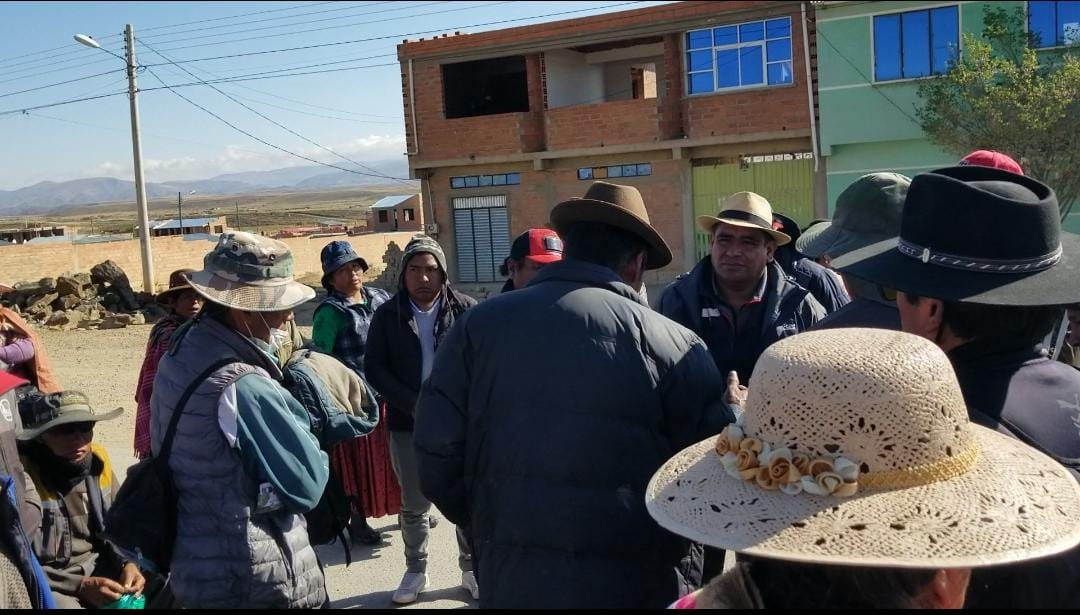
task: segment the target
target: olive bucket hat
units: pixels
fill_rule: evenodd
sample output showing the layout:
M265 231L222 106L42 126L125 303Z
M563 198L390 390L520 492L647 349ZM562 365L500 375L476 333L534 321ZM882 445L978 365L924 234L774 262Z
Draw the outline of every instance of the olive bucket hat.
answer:
M272 312L291 309L315 297L315 290L294 280L294 258L289 246L280 241L246 232L235 231L221 235L217 246L204 257L204 269L188 274L187 278L193 288L209 301L228 307L247 311Z
M124 408L119 408L103 413L96 412L92 407L87 396L80 391L62 391L64 392L42 395L29 404L20 404L20 416L24 429L17 435L17 439L26 441L34 439L52 428L65 424L95 422L114 419L122 414Z

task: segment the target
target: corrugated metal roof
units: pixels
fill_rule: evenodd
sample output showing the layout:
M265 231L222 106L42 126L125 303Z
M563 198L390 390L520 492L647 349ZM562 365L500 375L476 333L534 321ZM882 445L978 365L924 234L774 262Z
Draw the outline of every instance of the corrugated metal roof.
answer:
M183 220L183 228L200 227L211 225L220 218L213 217L199 218L189 218L185 217ZM180 221L173 219L151 225L151 230L164 230L180 228Z
M410 194L408 195L394 195L385 197L379 200L371 206L371 210L388 209L392 209L404 202L418 195L415 194Z

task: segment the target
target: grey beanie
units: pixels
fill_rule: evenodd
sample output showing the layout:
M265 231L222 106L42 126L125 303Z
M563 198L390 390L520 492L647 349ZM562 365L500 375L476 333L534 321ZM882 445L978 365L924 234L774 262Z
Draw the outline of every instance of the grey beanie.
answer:
M448 273L445 255L439 243L427 235L417 234L409 241L404 250L401 263L403 276L406 265L413 256L422 253L429 253L434 256L440 268L448 280Z

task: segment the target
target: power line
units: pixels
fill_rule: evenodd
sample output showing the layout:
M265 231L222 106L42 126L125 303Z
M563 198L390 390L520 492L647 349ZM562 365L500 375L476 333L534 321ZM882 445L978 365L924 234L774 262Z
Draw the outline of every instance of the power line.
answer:
M237 98L258 104L267 106L304 115L340 121L348 121L357 123L374 124L401 125L402 121L368 120L338 117L316 113L294 109L254 99L233 94Z
M483 27L565 15L597 10L599 8L610 8L638 4L643 0L630 1L613 5L538 15L476 24L442 27L436 29L406 33L402 33L375 37L301 46L288 48L276 49L178 61L178 63L186 63L267 54L335 46L380 40L393 39L447 31ZM188 47L175 47L164 51L175 51L190 48ZM201 47L207 45L196 45L190 47Z
M86 48L75 48L63 53L36 59L20 62L7 66L0 67L5 74L22 73L30 71L34 71L61 63L73 61L74 57L68 58L68 56L73 56L87 53ZM123 48L115 50L110 50L114 53L123 54ZM89 63L83 63L75 66L84 66ZM108 50L106 46L102 44L102 48ZM76 47L74 43L69 47ZM65 68L72 68L73 66L69 66ZM94 62L99 62L102 60L98 60ZM25 68L17 68L21 66Z
M260 112L213 85L207 83L183 66L176 66L192 77L201 81L222 95L274 125L299 138L344 160L374 173L379 172L361 163L351 159L291 129ZM164 59L171 62L171 58L144 42L145 46ZM380 176L403 182L408 181L379 173Z
M33 106L23 108L0 111L0 116L10 115L14 114L25 113L32 111L66 105L70 104L126 94L128 93L127 88L121 91L92 96L83 97L61 101L53 103L49 103Z
M71 79L65 81L48 84L18 91L0 94L0 98L6 97L49 88L85 80L102 76L118 72L123 72L123 69L115 69L113 70L87 76Z
M24 73L30 71L37 71L30 75L22 75L1 80L0 83L5 83L13 81L25 80L29 79L32 80L44 75L72 70L80 67L101 64L115 61L115 58L102 57L88 62L68 65L50 70L40 71L33 68L24 69L16 71L2 71L7 75L11 75L17 73ZM118 52L122 54L123 50Z
M294 31L262 35L217 42L203 43L163 49L165 51L172 51L216 45L229 44L269 38L278 38L282 37L341 28L353 27L385 22L431 15L433 13L421 13L421 14L399 17L377 20L370 20L359 22ZM443 10L438 12L439 14L484 8L511 3L514 0L504 0L504 1L487 4ZM594 9L581 9L585 10L596 10ZM433 31L446 30L442 29Z
M395 179L399 181L409 181L399 178L394 178L384 175L367 173L323 162L287 149L269 142L237 126L187 97L164 82L151 68L147 70L167 89L187 102L235 130L265 145L292 156L323 166L360 175L383 178Z
M8 58L0 59L0 64L5 64L11 61L45 53L50 53L54 51L67 51L71 52L74 50L71 50L72 45L68 44L63 46L29 53L17 56L13 56ZM113 34L102 38L99 41L108 39L121 37L121 34ZM21 63L29 62L38 61L38 59L27 60ZM69 55L69 53L59 54L60 55ZM16 62L16 65L21 64Z
M399 64L395 62L379 64L340 68L309 71L285 74L274 74L258 76L238 76L233 78L185 83L181 84L173 84L170 88L209 84L231 83L243 81L259 80L308 75L350 71L363 69L396 66ZM153 91L163 89L170 89L163 87L155 87L153 88L140 88L140 91Z
M816 29L817 36L826 42L832 50L863 78L870 87L903 115L917 125L920 123L887 95L866 75L862 71L857 65L838 49L820 29Z
M336 3L335 0L321 2L311 3L289 7L261 11L207 19L157 26L142 30L145 32L197 24L206 23L256 15L280 12Z
M221 32L191 37L185 36L168 40L155 40L156 44L168 44L180 41L187 41L229 36L278 28L284 28L322 22L339 20L345 17L353 17L425 7L449 3L449 0L430 2L424 4L404 6L376 11L361 12L355 15L326 17L319 19L237 30L229 32ZM346 7L317 12L313 14L362 8L367 8L387 3L381 2L359 7ZM178 32L170 32L167 36L189 32L202 32L202 28ZM290 33L280 33L273 36L285 36ZM226 26L217 27L227 27L241 24L230 24ZM248 23L260 23L258 21Z
M396 57L396 53L381 54L330 62L322 62L292 67L252 73L244 73L223 77L219 77L219 79L229 79L235 77L244 77L282 73L294 70L299 70L322 67L374 59L392 57ZM181 61L150 64L143 65L148 68L153 67L172 65L180 67ZM139 39L140 42L149 48L148 44Z

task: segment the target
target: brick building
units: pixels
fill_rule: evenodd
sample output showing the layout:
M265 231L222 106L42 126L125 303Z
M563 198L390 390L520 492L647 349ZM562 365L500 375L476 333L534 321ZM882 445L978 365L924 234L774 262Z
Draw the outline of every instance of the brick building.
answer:
M423 220L421 204L421 198L419 194L406 194L383 197L370 206L371 218L367 230L377 232L412 231L423 231Z
M527 228L545 225L550 208L562 199L581 195L594 178L636 185L644 195L652 221L675 251L675 261L650 282L663 282L691 266L706 250L706 238L692 224L696 213L716 213L718 198L740 190L753 190L767 196L776 208L804 223L824 212L824 197L815 196L816 142L813 138L812 57L811 2L688 2L474 34L446 34L429 40L407 41L398 46L410 171L421 182L426 228L443 245L458 281L482 283L498 281L497 268L508 252L510 239Z

